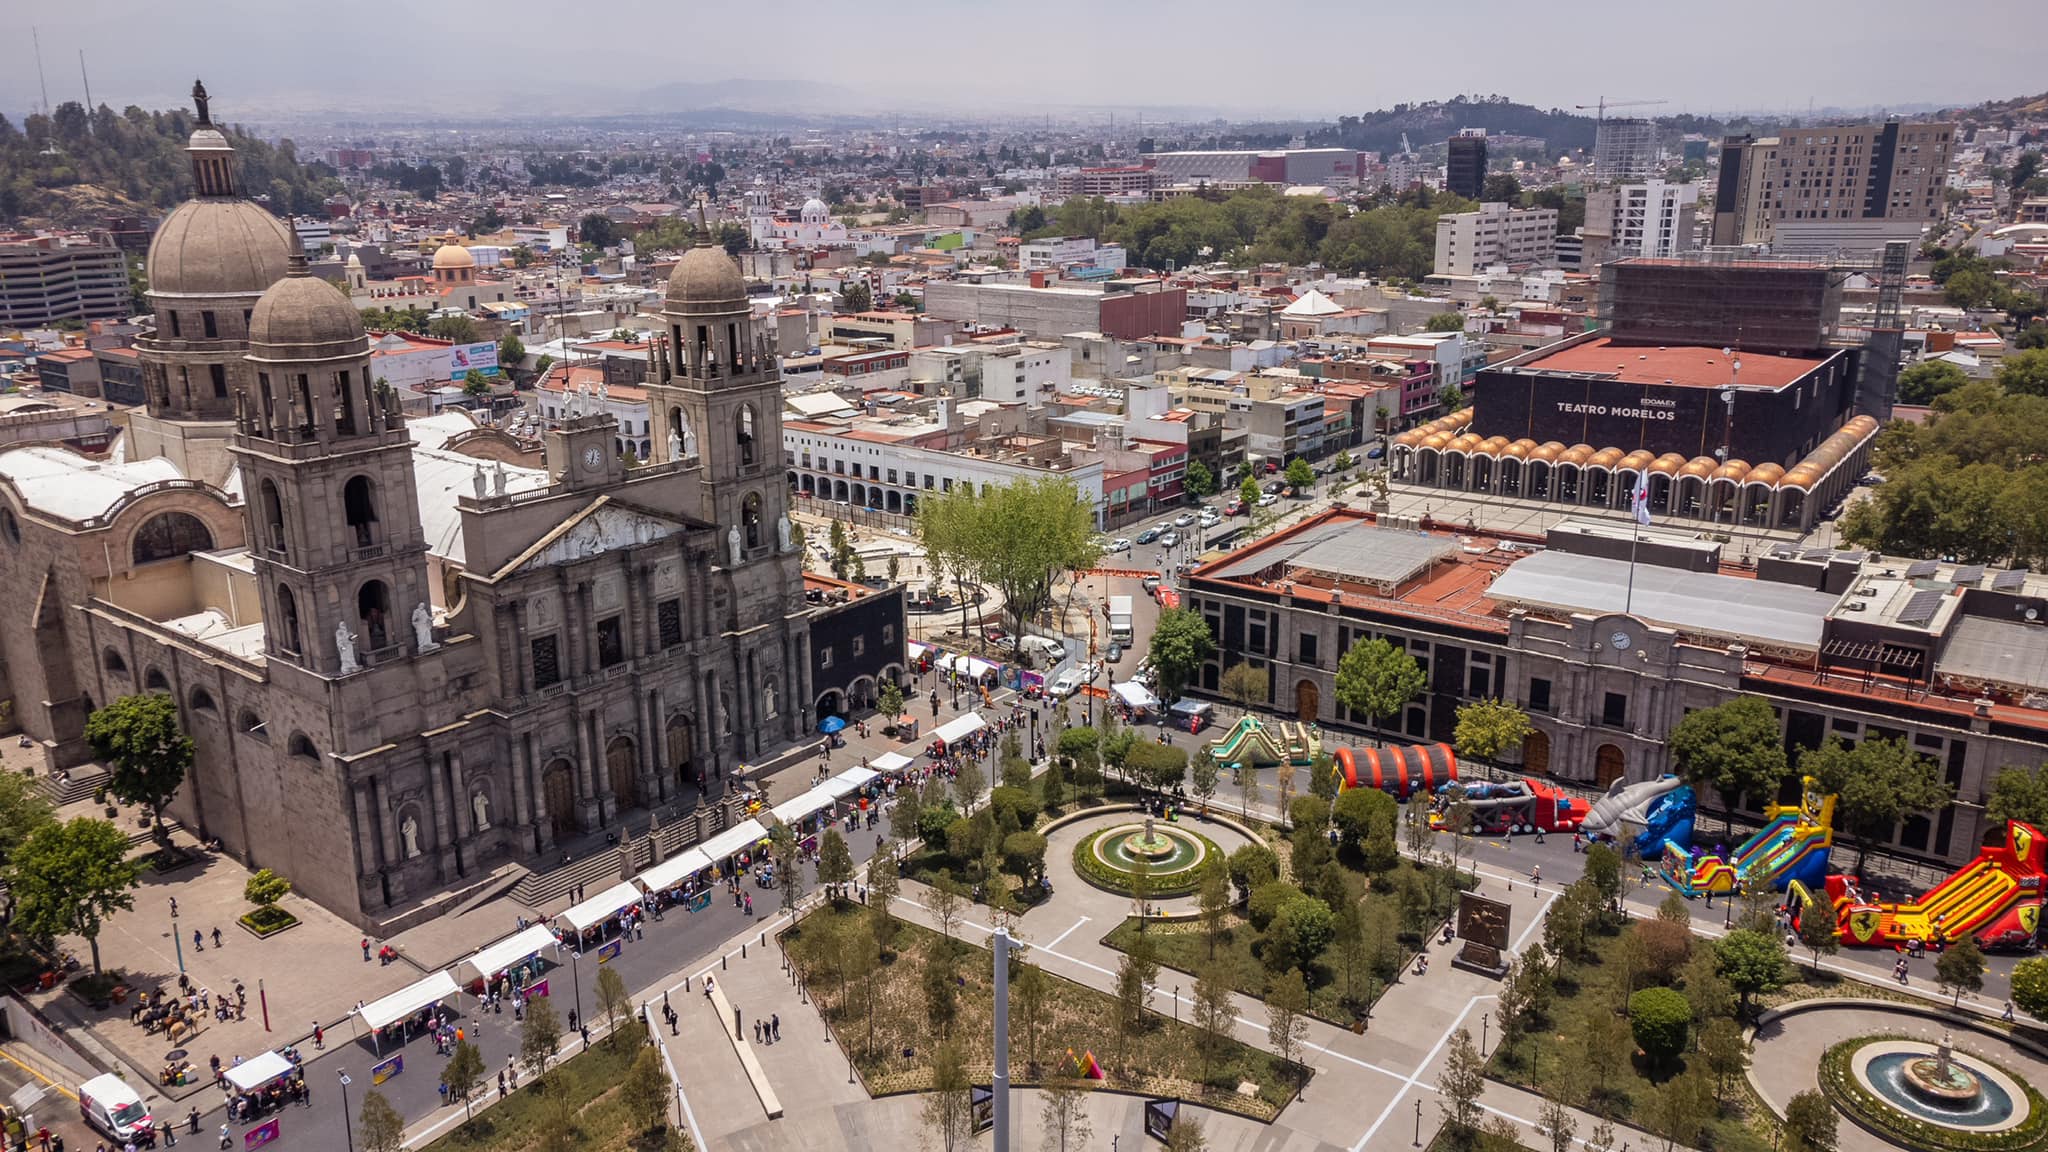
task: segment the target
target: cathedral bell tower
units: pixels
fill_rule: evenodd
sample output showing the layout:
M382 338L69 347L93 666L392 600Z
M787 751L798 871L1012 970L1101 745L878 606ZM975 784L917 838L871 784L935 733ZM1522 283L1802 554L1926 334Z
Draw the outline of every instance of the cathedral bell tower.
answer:
M699 507L689 511L727 531L736 528L743 561L776 553L787 504L780 431L781 385L774 351L762 326L753 318L740 272L722 248L700 244L685 254L671 275L663 313L667 328L666 349L658 359L648 387L657 451L664 458L700 468Z
M256 381L251 392L238 396L233 453L242 472L250 547L266 620L268 658L326 677L346 676L371 666L399 661L418 646L429 595L424 534L419 520L410 442L394 391L373 385L369 345L359 314L339 289L308 274L303 253L293 250L287 276L263 294L251 313L248 361Z

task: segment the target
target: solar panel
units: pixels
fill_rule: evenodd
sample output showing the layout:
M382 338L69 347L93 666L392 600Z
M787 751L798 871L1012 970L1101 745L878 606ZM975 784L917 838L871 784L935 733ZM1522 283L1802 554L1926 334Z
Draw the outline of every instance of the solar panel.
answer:
M1824 548L1807 550L1803 558L1808 561L1824 562L1832 558L1833 554L1832 550Z
M1922 589L1915 591L1897 617L1898 622L1902 624L1927 624L1931 621L1945 592L1940 589Z
M1905 571L1905 576L1910 579L1917 579L1931 577L1938 571L1938 563L1933 560L1920 560L1915 562Z
M2025 570L2006 570L1998 573L1994 576L1991 586L1993 590L2002 591L2019 591L2023 586L2026 574Z
M1961 585L1974 586L1982 580L1986 570L1983 565L1969 565L1955 569L1950 581Z

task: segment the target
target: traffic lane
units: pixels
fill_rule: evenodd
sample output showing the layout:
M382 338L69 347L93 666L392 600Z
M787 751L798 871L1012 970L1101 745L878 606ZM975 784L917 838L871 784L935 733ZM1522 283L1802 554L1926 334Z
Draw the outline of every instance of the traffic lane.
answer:
M379 1052L368 1038L351 1040L330 1030L326 1052L302 1048L312 1100L309 1105L291 1105L254 1123L230 1125L235 1141L271 1117L280 1121L279 1147L342 1151L351 1145L345 1124L340 1077L345 1074L354 1082L347 1087L349 1121L361 1106L364 1093L374 1087L411 1125L441 1110L438 1085L448 1057L435 1052L431 1039L421 1036ZM780 913L781 889L760 888L749 881L742 890L754 896L754 916L734 906L723 885L714 888L712 903L702 912L665 909L662 921L645 920L645 938L623 944L618 956L600 965L592 951L549 970L551 1000L566 1029L569 1014L580 998L584 1012L595 1012L595 980L599 967L615 967L638 997L643 989L673 984L703 960L719 955L728 940L752 927L764 932ZM496 1013L484 1013L476 997L460 996L456 1023L480 1050L487 1075L477 1100L496 1096L496 1075L519 1053L520 1027L508 1005ZM224 1120L224 1098L203 1092L192 1104L201 1108L201 1137L210 1141ZM846 836L855 861L862 866L873 855L874 835L857 833ZM403 1070L373 1085L373 1067L394 1056L400 1056ZM816 888L815 866L805 863L806 893ZM189 1138L182 1110L177 1116L181 1140ZM888 827L885 808L874 832ZM195 1102L211 1097L210 1107Z
M54 1136L60 1136L68 1149L90 1149L94 1141L105 1139L83 1122L72 1086L52 1080L4 1050L0 1050L0 1093L11 1103L22 1088L32 1085L43 1090L41 1098L27 1110L28 1131L31 1135L45 1128Z

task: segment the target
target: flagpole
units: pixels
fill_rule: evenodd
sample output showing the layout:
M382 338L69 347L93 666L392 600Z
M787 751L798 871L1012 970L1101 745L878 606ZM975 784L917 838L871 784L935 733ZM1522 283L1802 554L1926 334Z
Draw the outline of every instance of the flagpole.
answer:
M1636 562L1636 550L1640 532L1640 524L1632 518L1631 547L1625 601L1624 614L1632 614L1632 601L1633 579Z

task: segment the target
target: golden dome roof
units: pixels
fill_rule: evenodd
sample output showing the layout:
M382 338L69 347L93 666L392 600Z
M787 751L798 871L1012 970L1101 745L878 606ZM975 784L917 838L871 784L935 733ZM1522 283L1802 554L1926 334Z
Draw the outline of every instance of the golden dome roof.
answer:
M1675 476L1686 463L1686 459L1678 453L1666 453L1657 457L1648 467L1651 472L1668 476Z
M1583 466L1591 459L1596 451L1589 445L1581 443L1573 446L1561 455L1559 459L1560 463Z
M476 267L475 256L465 247L460 244L455 234L451 232L444 237L442 245L437 249L433 257L432 266L434 270L450 270Z
M1497 455L1510 444L1506 436L1496 435L1486 439L1479 444L1477 450L1488 455Z
M1528 457L1537 446L1533 440L1525 438L1514 440L1501 450L1502 456L1520 459Z
M1656 454L1646 449L1639 449L1629 453L1618 462L1617 469L1641 471L1650 465L1656 458Z
M1588 461L1589 466L1612 469L1625 455L1624 451L1617 447L1609 446L1594 453Z
M1775 462L1767 462L1750 471L1744 479L1745 484L1754 484L1773 485L1785 476L1785 469Z
M1809 489L1821 474L1803 462L1791 469L1779 483L1777 487L1784 488Z
M1554 462L1565 453L1566 448L1561 442L1551 441L1544 443L1533 450L1530 454L1531 461Z
M1465 452L1469 452L1481 443L1482 439L1477 433L1465 432L1455 437L1448 446L1451 450Z
M1719 466L1719 462L1712 457L1700 456L1690 460L1678 470L1680 475L1703 478L1710 476Z
M665 297L668 310L687 313L732 313L748 311L746 286L737 266L721 247L699 245L686 252L672 271Z
M1440 431L1428 435L1423 442L1423 447L1427 449L1441 450L1445 448L1453 438L1449 432Z
M1712 473L1711 478L1715 480L1730 480L1739 483L1748 474L1750 467L1747 462L1739 459L1733 459L1722 465Z

